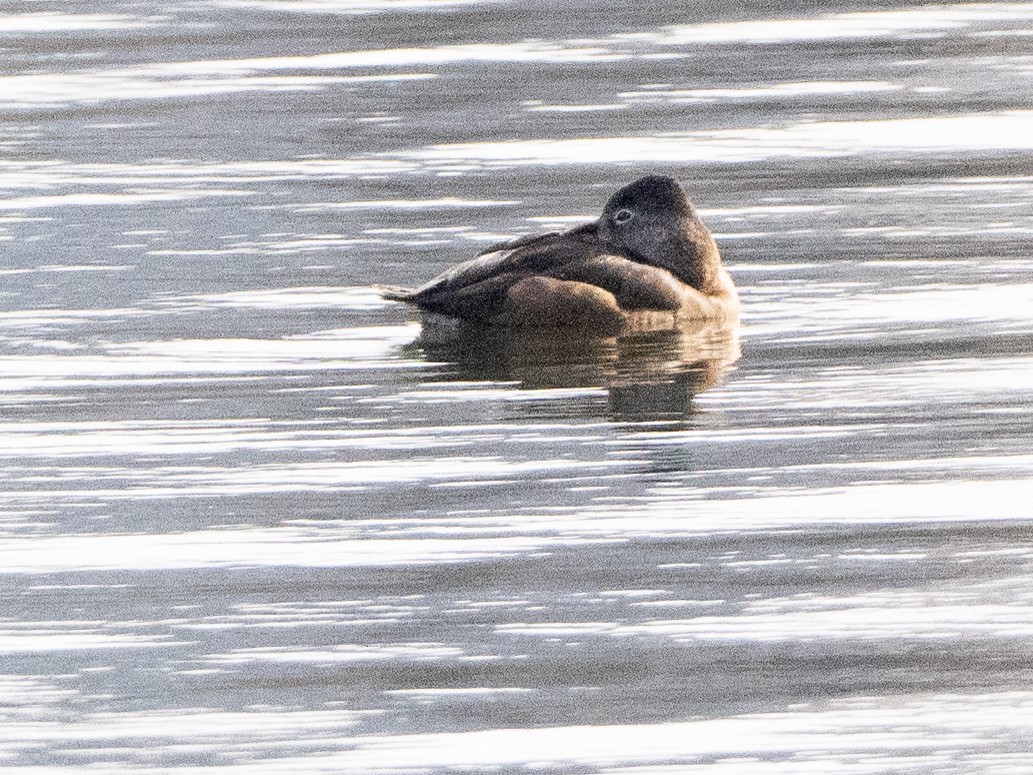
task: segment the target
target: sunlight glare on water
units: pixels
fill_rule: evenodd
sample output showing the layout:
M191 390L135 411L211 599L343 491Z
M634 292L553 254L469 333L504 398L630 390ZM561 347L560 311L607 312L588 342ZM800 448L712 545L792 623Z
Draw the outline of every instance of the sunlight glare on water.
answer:
M1033 150L1033 111L1010 111L1000 114L854 122L821 122L793 125L780 129L725 130L685 135L497 142L463 144L423 149L403 156L431 163L483 162L491 165L520 164L534 165L551 164L573 165L626 163L669 164L760 161L773 157L815 157L897 152L933 153L951 150Z

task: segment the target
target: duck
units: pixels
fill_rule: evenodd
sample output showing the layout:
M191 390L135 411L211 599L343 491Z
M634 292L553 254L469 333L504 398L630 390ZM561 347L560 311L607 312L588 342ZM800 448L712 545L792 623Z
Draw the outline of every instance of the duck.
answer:
M566 230L526 236L493 245L416 288L379 287L384 299L405 302L432 316L441 316L462 324L537 332L544 329L593 332L603 335L672 328L691 321L724 324L738 321L739 300L732 279L722 264L718 246L680 182L666 175L647 175L620 188L606 201L599 219Z

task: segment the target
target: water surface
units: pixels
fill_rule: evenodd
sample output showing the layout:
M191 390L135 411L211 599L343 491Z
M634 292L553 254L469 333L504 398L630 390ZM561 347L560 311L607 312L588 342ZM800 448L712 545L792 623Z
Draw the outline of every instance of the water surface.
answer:
M178 3L15 3L0 20L0 683L0 767L16 772L681 773L1018 773L1033 768L1031 732L1033 381L1033 49L1033 3L618 3L590 0L566 6L519 0L188 0ZM373 283L415 284L499 239L593 218L610 192L637 175L658 170L682 179L714 231L744 301L743 329L731 338L704 331L569 345L524 340L427 343L411 310L378 299Z

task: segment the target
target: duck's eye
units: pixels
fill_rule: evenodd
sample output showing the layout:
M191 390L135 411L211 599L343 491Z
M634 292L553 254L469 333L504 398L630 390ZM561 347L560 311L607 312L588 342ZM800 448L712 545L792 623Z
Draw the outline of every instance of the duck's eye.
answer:
M621 224L628 222L634 217L634 213L630 210L626 209L621 209L616 212L614 216L614 223Z

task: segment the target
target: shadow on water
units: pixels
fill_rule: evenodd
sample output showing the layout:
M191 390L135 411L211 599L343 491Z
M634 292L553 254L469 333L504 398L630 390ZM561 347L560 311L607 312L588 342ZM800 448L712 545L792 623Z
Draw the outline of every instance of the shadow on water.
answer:
M517 332L483 327L456 328L444 335L427 327L406 349L430 361L449 364L441 376L448 381L483 381L517 383L517 390L550 390L600 388L607 392L607 412L611 420L626 422L683 420L694 413L694 396L721 383L741 354L738 324L688 323L676 329L636 333L615 337L596 337L582 333L564 333L538 330Z

